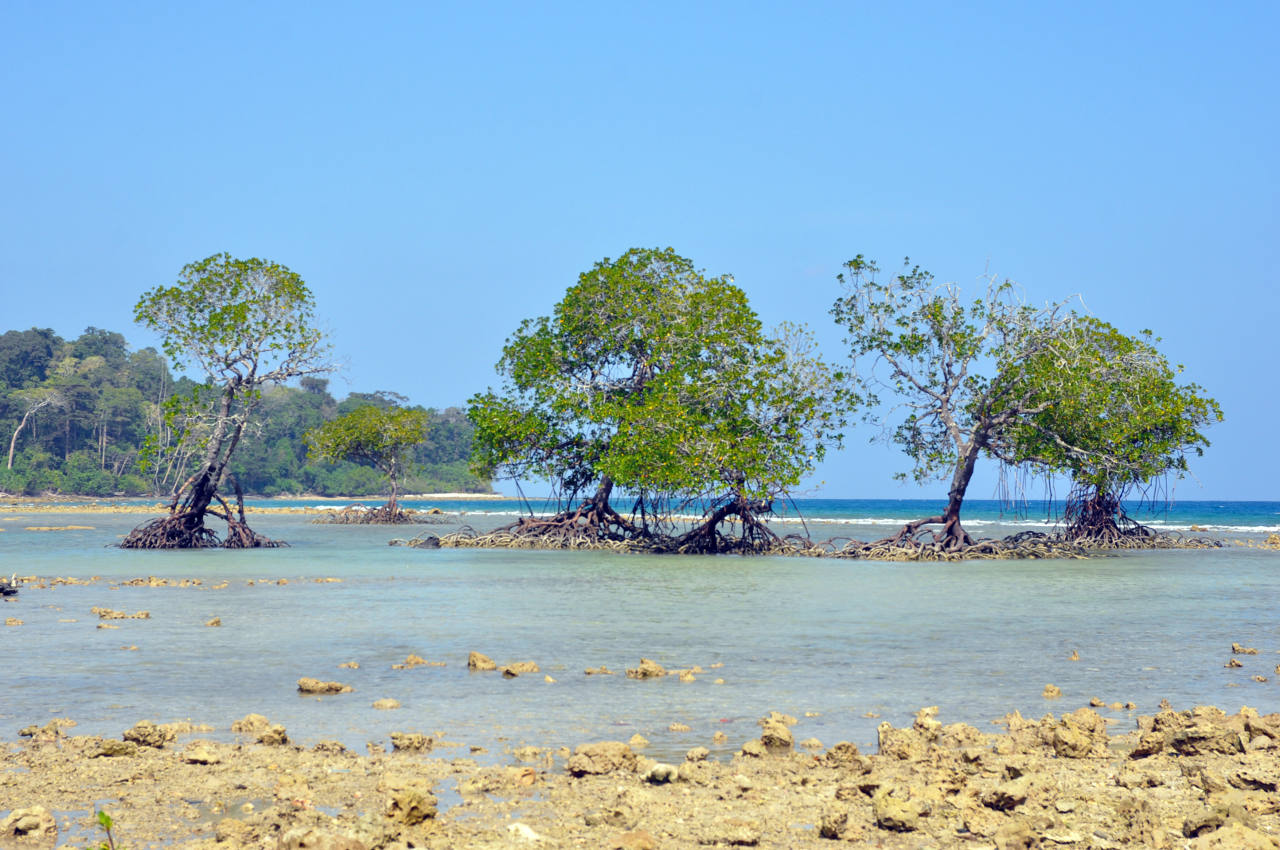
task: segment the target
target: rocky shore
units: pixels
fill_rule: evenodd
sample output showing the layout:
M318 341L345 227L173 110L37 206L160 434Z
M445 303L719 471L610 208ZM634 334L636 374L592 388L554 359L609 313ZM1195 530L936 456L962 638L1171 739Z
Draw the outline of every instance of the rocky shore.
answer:
M908 728L880 725L877 753L860 753L853 744L793 740L795 719L773 712L731 760L716 762L697 746L678 765L646 759L643 740L590 742L559 752L523 746L510 752L507 764L483 766L471 758L432 754L437 741L417 731L394 733L390 750L357 754L332 741L297 747L283 727L255 714L232 723L239 744L201 740L210 727L141 722L114 739L77 735L69 718L20 730L25 740L4 745L0 766L0 848L97 845L95 807L110 813L117 847L167 846L214 849L247 847L342 850L386 848L691 848L712 846L934 848L1280 848L1280 714L1261 716L1247 707L1232 716L1210 706L1140 717L1134 729L1113 729L1089 707L1037 720L1009 714L986 732L964 724L944 725L933 707L921 710Z

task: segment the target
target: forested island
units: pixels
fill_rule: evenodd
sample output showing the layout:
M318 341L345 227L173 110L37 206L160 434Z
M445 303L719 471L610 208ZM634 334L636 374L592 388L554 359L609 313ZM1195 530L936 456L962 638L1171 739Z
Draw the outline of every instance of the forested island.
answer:
M0 465L0 493L16 496L73 494L98 497L167 495L191 474L200 433L198 426L183 434L182 424L166 416L175 399L189 398L200 386L188 377L172 375L169 359L152 348L131 349L123 333L89 326L76 338L65 339L51 328L11 329L0 334L0 427L5 455ZM266 387L249 429L229 467L246 493L267 496L310 494L329 497L383 496L388 490L387 476L373 467L350 461L329 462L308 458L307 431L362 408L418 410L427 423L422 441L412 448L410 467L400 486L407 492L491 492L490 485L468 471L473 429L462 408L425 409L390 391L352 392L337 400L325 378L304 377L297 384Z

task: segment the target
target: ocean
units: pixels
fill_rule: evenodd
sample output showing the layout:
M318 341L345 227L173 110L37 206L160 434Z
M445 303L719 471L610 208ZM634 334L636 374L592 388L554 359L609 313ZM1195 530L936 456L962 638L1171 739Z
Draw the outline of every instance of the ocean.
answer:
M521 507L514 501L408 502L407 507L437 506L451 515L448 526L320 526L301 514L250 515L255 530L290 542L289 548L251 551L136 552L112 545L144 517L138 514L0 513L0 572L94 581L24 589L0 608L12 625L0 629L0 730L10 739L22 727L68 716L79 724L69 733L117 736L138 720L189 720L215 727L203 736L231 740L230 723L252 711L284 724L299 744L335 739L360 752L399 731L421 731L444 739L440 753L502 762L516 745L571 746L591 740L647 737L650 756L675 760L697 745L724 759L760 731L754 721L773 710L796 716L796 739L847 740L874 751L877 723L903 725L923 706L940 706L939 720L984 726L1014 709L1029 717L1070 711L1094 699L1138 707L1098 709L1123 728L1167 698L1177 709L1202 704L1280 712L1280 552L1233 544L1220 549L1129 552L1082 560L997 561L921 564L764 557L685 557L549 551L418 550L386 545L391 538L470 525L483 530L509 520ZM1280 531L1280 502L1185 502L1141 519L1153 526L1255 544ZM941 507L937 502L897 500L802 500L798 504L813 537L875 538ZM1042 505L1021 515L981 501L966 503L966 528L984 537L1047 526ZM535 661L542 671L513 679L466 670L468 652L483 652L498 662ZM701 668L692 681L625 679L643 656L670 668ZM298 695L295 681L304 676L350 683L355 692L318 698ZM124 581L150 577L201 580L198 586L129 586ZM98 620L94 607L151 612L148 619ZM1232 642L1259 650L1228 669ZM445 665L395 669L411 653ZM395 711L372 708L383 697L401 702ZM1050 682L1063 691L1059 700L1041 696ZM603 664L617 675L584 675ZM32 528L74 525L89 528L41 531Z

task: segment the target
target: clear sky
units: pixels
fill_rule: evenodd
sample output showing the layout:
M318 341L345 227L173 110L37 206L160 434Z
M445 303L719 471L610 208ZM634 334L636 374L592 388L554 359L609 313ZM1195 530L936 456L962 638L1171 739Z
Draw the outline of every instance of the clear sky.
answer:
M221 251L284 262L308 281L344 366L333 392L395 390L426 406L458 405L491 383L502 342L523 318L547 313L581 271L630 247L671 246L713 274L732 273L768 325L787 319L812 325L831 359L840 359L840 336L828 318L841 263L861 252L894 269L903 255L975 291L984 269L1020 281L1033 302L1081 294L1090 310L1126 330L1155 329L1168 355L1219 400L1227 416L1178 499L1280 499L1280 451L1276 450L1280 144L1280 3L1014 3L505 3L167 2L0 2L0 330L44 326L73 337L90 325L123 332L135 348L158 342L132 324L132 305L146 288L174 281L182 265ZM944 493L893 482L903 458L861 428L819 470L820 496L906 498ZM992 497L993 474L977 477L970 496Z

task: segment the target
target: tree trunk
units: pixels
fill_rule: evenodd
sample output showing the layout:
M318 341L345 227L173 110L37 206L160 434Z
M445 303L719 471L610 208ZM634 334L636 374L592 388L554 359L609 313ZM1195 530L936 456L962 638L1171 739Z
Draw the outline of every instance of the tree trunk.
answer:
M12 469L16 445L16 441L21 431L27 423L32 411L28 410L13 433L10 443L8 455L8 463L7 468Z
M956 466L948 494L948 503L941 520L944 529L935 537L945 548L953 550L972 544L972 539L961 525L961 509L969 483L974 472L979 452L978 440L974 438L964 448Z
M388 515L394 515L398 509L398 465L394 459L390 463L388 469L388 476L390 484L390 497L387 503L386 508Z

